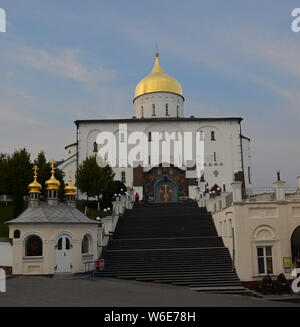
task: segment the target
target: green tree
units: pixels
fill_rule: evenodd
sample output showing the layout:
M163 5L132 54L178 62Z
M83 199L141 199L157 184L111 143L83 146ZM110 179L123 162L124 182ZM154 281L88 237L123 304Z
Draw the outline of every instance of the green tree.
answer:
M7 175L8 169L8 155L3 153L0 153L0 194L8 194L8 189L7 191L8 185L8 173Z
M46 199L46 192L45 183L51 176L51 163L46 161L46 157L44 151L40 151L37 157L34 161L34 164L37 165L38 169L38 181L43 187L41 193L41 197L42 199ZM62 202L64 199L64 189L65 185L64 180L64 174L61 169L56 168L55 171L55 175L56 179L60 181L60 184L59 197Z
M30 155L25 148L19 150L14 152L12 156L8 157L7 164L7 182L6 191L14 197L15 206L14 211L14 217L17 217L24 209L24 197L28 192L28 184L32 182L33 178L33 172L32 170L33 166L30 159Z
M121 194L125 192L126 192L126 187L121 181L115 180L117 181L112 181L108 184L103 196L102 203L104 206L105 207L110 207L112 206L112 202L115 194Z
M108 164L104 167L100 167L97 163L96 156L90 156L85 159L79 166L76 173L76 185L81 192L86 194L87 198L87 203L90 196L91 197L97 197L98 207L98 211L100 208L100 196L103 195L107 187L112 180L113 182L114 174L111 167Z

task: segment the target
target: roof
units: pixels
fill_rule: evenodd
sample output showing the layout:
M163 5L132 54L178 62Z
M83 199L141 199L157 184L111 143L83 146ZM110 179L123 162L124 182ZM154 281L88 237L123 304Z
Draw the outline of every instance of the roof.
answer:
M77 156L78 153L76 153L74 154L68 158L64 160L57 162L56 163L56 167L58 167L63 164L65 163L72 158L76 156Z
M66 224L98 224L98 222L87 217L82 212L75 208L71 207L64 203L59 203L56 207L55 205L51 206L46 202L40 202L40 207L29 207L23 212L15 219L5 222L8 224L15 224L38 223Z
M67 149L67 148L72 146L77 145L77 142L70 144L65 146L65 149Z
M77 127L82 123L127 123L134 122L134 123L138 122L142 123L143 122L150 122L169 121L186 121L184 122L191 121L221 121L236 120L240 122L244 119L240 117L232 117L210 118L202 118L192 117L186 118L188 117L176 118L177 117L169 118L165 118L161 117L163 118L144 118L136 119L138 118L124 119L107 119L85 120L76 120L75 123Z
M177 80L172 77L167 75L164 71L160 65L158 58L159 55L158 52L154 55L156 56L155 64L150 74L146 77L141 80L136 87L135 94L135 98L136 98L142 95L151 93L155 92L165 92L174 93L182 96L182 89L180 84Z
M241 138L248 139L246 140L251 141L251 139L241 134L241 136L240 134Z

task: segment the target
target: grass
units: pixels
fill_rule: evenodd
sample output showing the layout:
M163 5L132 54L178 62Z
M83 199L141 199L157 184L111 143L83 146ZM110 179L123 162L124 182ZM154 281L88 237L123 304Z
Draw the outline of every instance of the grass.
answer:
M108 215L107 213L105 214L103 210L98 211L98 210L90 208L88 208L87 212L87 216L90 218L95 220L98 217L102 218ZM77 209L84 213L84 206L77 206ZM109 214L111 213L110 211Z
M7 237L9 236L9 232L8 225L3 223L9 220L13 219L14 208L15 207L11 205L5 206L1 205L0 208L0 237Z

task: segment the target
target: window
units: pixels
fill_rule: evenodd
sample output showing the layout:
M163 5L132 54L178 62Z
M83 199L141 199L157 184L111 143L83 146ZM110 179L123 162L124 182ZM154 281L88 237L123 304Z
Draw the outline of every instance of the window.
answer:
M70 240L67 236L66 238L66 250L69 250L71 247Z
M262 247L257 247L257 251L258 269L258 273L261 274L272 274L273 272L273 266L272 251L272 247L270 246L266 246Z
M42 256L42 241L39 236L33 235L27 238L25 242L25 256L30 256L28 257L35 256Z
M122 183L126 183L126 173L127 172L123 171L121 173L121 179Z
M223 235L226 236L228 235L227 224L227 220L225 220L223 226Z
M229 227L228 236L232 236L232 221L233 220L229 219Z
M150 143L152 139L151 136L151 132L149 132L148 135L148 140Z
M214 152L214 161L216 162L217 161L216 156L216 152Z
M85 235L83 238L82 243L82 254L89 254L90 252L90 239L89 235Z
M96 142L94 142L93 145L93 152L98 152L98 147Z
M179 116L179 108L178 104L176 109L177 113L177 119Z
M58 242L57 247L58 250L62 250L62 237L61 237Z
M166 116L169 116L168 108L168 104L166 104Z
M153 116L157 115L155 113L155 104L152 104L152 112L153 110L152 116Z
M124 143L125 142L125 138L124 133L121 133L120 136L120 143Z
M217 140L215 138L215 133L213 130L211 133L211 140L213 141Z
M250 185L251 183L251 169L252 168L248 167L248 181Z
M20 230L15 230L14 233L14 239L19 239L20 237Z
M141 107L141 116L143 119L144 115L144 109L142 105Z

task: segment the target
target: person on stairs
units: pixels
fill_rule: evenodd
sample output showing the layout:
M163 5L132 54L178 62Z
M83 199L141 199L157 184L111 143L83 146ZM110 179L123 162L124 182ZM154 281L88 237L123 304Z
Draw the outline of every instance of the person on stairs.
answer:
M263 279L262 282L262 290L264 295L268 292L272 292L270 293L275 294L275 286L272 279L270 275L266 275Z
M280 273L277 278L277 283L278 293L281 294L282 292L286 292L290 294L293 294L292 290L289 283L286 279L286 278L283 273Z

